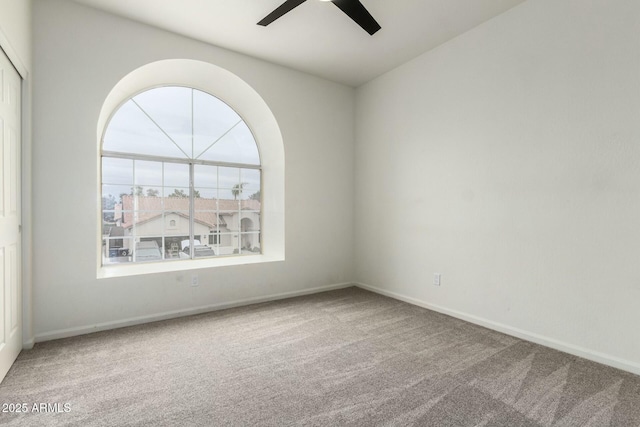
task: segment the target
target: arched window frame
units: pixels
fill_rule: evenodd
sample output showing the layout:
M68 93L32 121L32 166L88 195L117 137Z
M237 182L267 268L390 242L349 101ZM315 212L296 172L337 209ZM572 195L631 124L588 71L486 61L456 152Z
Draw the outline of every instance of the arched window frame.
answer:
M261 158L262 168L262 189L261 242L262 254L248 256L198 259L165 263L102 265L100 249L96 253L97 265L97 278L103 278L172 271L278 261L284 260L284 148L280 131L275 117L265 102L258 93L239 77L217 66L200 61L177 59L154 62L141 67L124 77L111 91L105 101L98 120L97 133L99 160L102 152L101 147L102 138L110 117L120 104L145 89L162 86L182 86L194 88L213 95L227 104L242 117L249 126L255 138ZM98 208L97 222L98 228L96 235L99 249L101 246L101 212ZM98 160L98 184L101 179L101 168Z

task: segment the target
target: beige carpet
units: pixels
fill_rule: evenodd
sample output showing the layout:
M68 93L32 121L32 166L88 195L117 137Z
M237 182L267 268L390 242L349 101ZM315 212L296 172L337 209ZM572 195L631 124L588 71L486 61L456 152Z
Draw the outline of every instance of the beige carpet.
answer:
M23 352L0 387L0 403L27 403L31 412L33 403L50 403L49 409L62 412L0 413L0 426L201 426L374 425L469 426L640 427L640 377L523 341L414 306L353 288L39 344L31 351Z

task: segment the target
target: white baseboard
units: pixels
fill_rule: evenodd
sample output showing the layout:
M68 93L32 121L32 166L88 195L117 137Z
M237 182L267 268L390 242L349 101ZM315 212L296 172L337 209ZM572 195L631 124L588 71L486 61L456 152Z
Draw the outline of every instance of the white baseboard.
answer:
M397 293L361 283L354 283L357 287L415 305L444 314L515 337L538 344L596 362L616 368L638 375L640 375L640 364L619 358L606 354L563 342L554 339L472 315L425 302L420 300Z
M23 340L22 349L24 350L28 350L32 349L35 343L35 340L32 336L32 338L25 340Z
M250 298L198 307L184 309L137 317L85 326L57 330L40 333L35 335L35 343L87 334L102 331L164 320L216 311L236 307L272 301L323 292L355 286L353 282L349 282L306 289Z

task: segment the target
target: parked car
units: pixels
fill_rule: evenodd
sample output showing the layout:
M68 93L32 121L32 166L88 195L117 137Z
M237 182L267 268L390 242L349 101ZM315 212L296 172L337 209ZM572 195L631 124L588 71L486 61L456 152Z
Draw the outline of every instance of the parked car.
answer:
M126 257L130 255L129 253L129 249L125 248L124 248L113 247L109 248L109 257Z
M188 248L190 244L190 240L186 239L181 241L181 247L184 252L185 248ZM199 245L201 244L199 240L198 239L194 239L194 246Z
M206 245L194 245L195 257L209 257L214 256L216 255L214 250L210 247Z
M108 256L111 258L118 257L129 257L130 253L129 249L123 247L123 242L122 237L124 236L125 232L123 227L116 226L112 226L109 230L110 243Z
M211 257L216 255L214 250L210 247L206 245L194 244L194 257L198 258L199 257ZM186 259L190 258L190 246L185 246L183 250L180 254L180 258Z
M137 261L147 261L162 260L162 254L160 249L156 241L145 241L141 242L136 242L136 248L135 257Z

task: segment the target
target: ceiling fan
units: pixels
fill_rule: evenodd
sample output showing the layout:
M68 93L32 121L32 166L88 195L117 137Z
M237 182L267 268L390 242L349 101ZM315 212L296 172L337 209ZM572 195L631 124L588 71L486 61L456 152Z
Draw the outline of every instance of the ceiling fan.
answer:
M322 1L330 1L343 11L347 15L371 35L372 35L382 28L380 26L359 0L319 0ZM307 0L287 0L258 23L257 25L266 26L306 1Z

